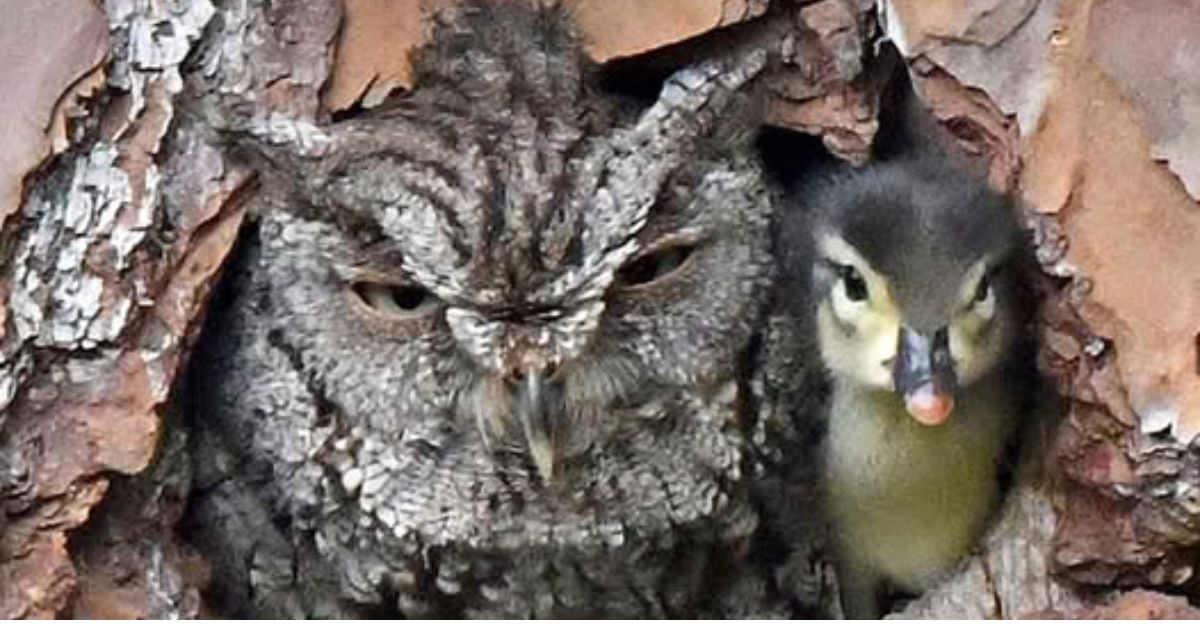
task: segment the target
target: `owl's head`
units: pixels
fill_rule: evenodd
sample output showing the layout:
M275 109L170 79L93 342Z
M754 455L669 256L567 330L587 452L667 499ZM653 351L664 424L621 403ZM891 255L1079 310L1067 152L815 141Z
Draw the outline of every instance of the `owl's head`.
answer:
M326 127L319 157L270 148L261 235L276 347L294 356L341 431L371 442L406 473L424 474L421 487L405 483L406 499L421 500L420 489L441 491L427 499L431 509L454 493L521 492L529 485L571 480L563 473L584 466L588 497L597 505L662 481L682 467L712 466L712 476L735 466L734 378L762 300L768 272L768 195L750 145L740 91L764 64L760 54L684 69L667 80L656 102L643 108L601 92L568 17L561 9L528 9L516 3L470 3L442 16L416 62L416 90L382 110Z
M807 237L812 249L808 263L814 288L812 302L822 358L834 377L843 383L872 390L892 391L901 396L913 418L926 425L939 425L951 416L956 389L976 382L1008 361L1026 306L1019 284L1020 233L1011 204L976 178L940 157L883 163L836 179L819 189L806 201L814 210Z

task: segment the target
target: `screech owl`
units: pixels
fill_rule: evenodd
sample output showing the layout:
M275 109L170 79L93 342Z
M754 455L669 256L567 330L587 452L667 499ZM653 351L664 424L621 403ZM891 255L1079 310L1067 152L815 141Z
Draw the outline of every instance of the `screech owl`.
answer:
M724 612L712 581L730 582L733 562L757 523L745 484L747 445L739 411L744 358L768 285L770 200L753 148L745 90L766 63L764 53L747 51L681 70L667 80L656 102L646 108L601 90L566 10L475 1L441 13L415 64L416 89L385 108L322 128L327 144L317 153L262 146L255 226L228 272L194 362L189 413L198 488L189 512L190 538L213 559L217 607L232 614L329 615L379 612L438 616L671 615Z

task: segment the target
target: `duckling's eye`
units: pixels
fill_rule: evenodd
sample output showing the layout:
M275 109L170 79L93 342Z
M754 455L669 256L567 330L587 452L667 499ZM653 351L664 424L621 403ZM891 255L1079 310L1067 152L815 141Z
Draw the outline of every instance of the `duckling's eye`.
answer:
M377 313L395 318L406 319L424 315L432 311L439 303L438 299L429 291L419 285L400 285L365 281L352 284L352 291L364 305Z
M978 282L973 299L973 303L978 304L983 302L988 299L992 291L990 278L986 275Z
M838 265L837 269L839 277L843 284L848 299L852 301L859 302L867 300L869 294L867 285L863 277L853 266L845 265Z
M971 302L968 309L976 315L985 320L989 320L994 316L996 308L996 294L990 277L986 275L981 278L974 291Z
M677 245L648 253L634 259L619 270L616 277L619 284L625 287L631 287L645 285L673 274L689 259L696 248L691 245Z

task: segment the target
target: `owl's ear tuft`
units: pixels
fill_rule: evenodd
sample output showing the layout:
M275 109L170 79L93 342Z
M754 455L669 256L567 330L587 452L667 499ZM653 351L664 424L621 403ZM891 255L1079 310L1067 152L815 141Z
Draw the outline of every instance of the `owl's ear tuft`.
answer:
M264 182L276 181L294 192L298 192L312 200L321 196L330 172L345 156L339 146L345 143L347 131L334 127L321 126L306 120L290 118L279 114L240 117L213 132L207 140L235 163L253 169Z
M748 148L754 141L765 117L767 99L759 77L767 65L768 56L760 50L739 50L719 60L708 60L678 70L666 80L651 115L661 117L666 128L678 127L666 132L670 135L684 134L717 149L719 153L732 148Z
M334 137L329 128L321 126L309 121L277 115L259 117L248 120L245 126L222 133L224 143L236 153L253 154L279 166L295 168L306 162L314 162L327 157L334 147Z

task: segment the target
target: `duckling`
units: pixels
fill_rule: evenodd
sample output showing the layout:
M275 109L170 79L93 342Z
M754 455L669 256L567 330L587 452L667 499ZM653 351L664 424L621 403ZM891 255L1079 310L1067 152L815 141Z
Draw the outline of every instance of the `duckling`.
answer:
M1000 470L1006 449L1029 406L1031 364L1021 338L1027 309L1019 270L1024 249L1012 204L944 156L907 156L837 177L804 195L803 207L785 216L783 239L797 242L800 252L785 256L785 274L803 294L804 311L832 389L825 411L827 432L822 447L823 500L833 540L843 611L849 618L873 618L881 615L885 590L917 595L947 575L978 541L1000 499Z

